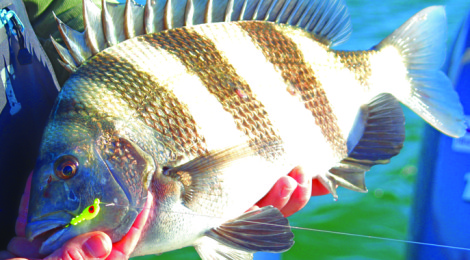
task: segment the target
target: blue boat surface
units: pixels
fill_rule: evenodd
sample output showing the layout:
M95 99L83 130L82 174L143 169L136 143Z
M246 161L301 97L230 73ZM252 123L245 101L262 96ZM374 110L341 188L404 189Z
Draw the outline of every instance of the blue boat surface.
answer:
M409 245L407 255L409 260L434 259L459 260L470 259L470 128L470 124L465 137L454 139L443 135L430 127L426 128L425 140L416 183L416 193L414 209L410 225L410 240L435 245ZM461 98L468 124L470 121L470 13L469 13L455 41L448 61L447 72Z

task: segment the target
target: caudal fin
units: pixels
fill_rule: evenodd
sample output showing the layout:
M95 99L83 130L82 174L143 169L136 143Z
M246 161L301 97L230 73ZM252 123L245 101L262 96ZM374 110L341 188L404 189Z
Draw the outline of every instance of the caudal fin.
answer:
M431 125L442 132L453 137L462 137L466 131L465 118L463 112L463 108L450 80L440 69L444 62L446 54L447 24L444 6L434 6L422 10L411 18L375 47L385 60L388 53L398 51L407 69L406 76L409 84L400 84L392 89L386 89ZM408 85L410 89L403 89L401 85Z

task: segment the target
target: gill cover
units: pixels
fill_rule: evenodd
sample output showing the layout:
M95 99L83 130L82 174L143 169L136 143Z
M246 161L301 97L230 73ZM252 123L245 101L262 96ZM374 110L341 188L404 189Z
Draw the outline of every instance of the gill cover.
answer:
M109 170L121 187L126 187L124 190L128 199L130 204L138 208L142 208L146 201L148 189L152 176L156 169L153 158L145 152L136 144L130 140L118 136L114 136L105 142L101 143L99 148L101 155Z

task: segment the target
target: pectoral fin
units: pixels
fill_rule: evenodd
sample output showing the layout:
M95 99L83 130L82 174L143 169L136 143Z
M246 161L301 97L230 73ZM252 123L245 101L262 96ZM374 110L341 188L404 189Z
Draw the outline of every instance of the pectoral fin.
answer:
M206 235L220 243L234 249L252 253L257 251L274 252L284 252L291 248L294 243L293 238L294 236L289 225L288 221L279 210L271 206L267 206L260 209L248 212L237 218L207 232Z
M225 169L235 163L242 163L243 159L260 154L273 153L281 152L282 146L278 143L274 142L272 143L266 143L262 145L255 145L245 144L232 147L218 151L209 151L206 155L200 156L184 164L166 170L162 173L177 180L184 186L183 198L184 204L192 210L197 211L202 205L200 205L201 202L217 200L219 195L224 192L217 184L221 182L221 177Z

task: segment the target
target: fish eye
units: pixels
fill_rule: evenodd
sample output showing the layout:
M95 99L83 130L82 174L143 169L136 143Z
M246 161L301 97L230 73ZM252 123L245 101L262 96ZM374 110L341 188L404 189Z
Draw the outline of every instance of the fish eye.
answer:
M73 156L67 155L66 156L62 156L58 159L56 161L54 165L54 170L56 175L60 178L65 180L69 179L75 175L78 169L79 164L77 159Z

